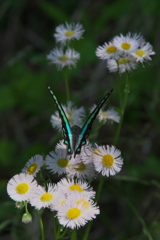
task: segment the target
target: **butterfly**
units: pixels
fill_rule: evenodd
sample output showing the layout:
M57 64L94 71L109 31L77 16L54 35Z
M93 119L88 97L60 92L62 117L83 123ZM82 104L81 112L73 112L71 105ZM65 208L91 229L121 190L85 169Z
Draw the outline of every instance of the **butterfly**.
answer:
M72 156L73 154L74 158L75 158L77 154L80 154L82 146L84 146L86 143L86 139L88 136L91 129L92 125L102 106L108 98L112 92L114 90L113 89L108 93L104 96L104 97L98 104L91 113L90 115L84 124L82 128L80 126L76 125L70 126L68 119L60 103L50 86L48 86L48 89L53 98L57 109L59 113L59 115L61 119L63 133L64 139L64 144L67 145L67 154Z

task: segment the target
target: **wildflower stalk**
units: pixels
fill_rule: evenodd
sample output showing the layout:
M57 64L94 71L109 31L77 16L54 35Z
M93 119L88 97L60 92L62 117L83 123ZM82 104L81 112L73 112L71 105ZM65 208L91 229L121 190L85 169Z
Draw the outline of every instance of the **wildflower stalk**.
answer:
M78 230L74 229L73 228L71 236L71 240L77 240L77 231Z
M127 103L129 91L129 83L128 74L126 74L126 79L124 93L124 100L120 99L121 107L121 116L119 124L117 130L114 140L114 145L116 145L118 141L122 125L123 121L123 119ZM102 177L100 180L97 191L96 198L95 197L96 202L99 200L100 196L103 186L104 182L104 178ZM84 235L83 240L87 240L88 238L89 233L91 228L92 222L89 222L87 226L86 231Z
M88 235L89 235L92 223L92 221L90 221L87 225L85 233L82 239L83 240L87 240L88 239Z
M37 213L39 221L41 233L41 240L45 240L44 229L43 222L41 216L40 211L37 210Z
M68 78L67 69L64 69L63 72L65 81L66 93L67 101L71 100L70 99L69 86Z
M129 81L128 72L126 75L126 79L124 91L124 98L123 102L121 98L120 100L121 106L121 114L120 121L118 125L118 126L114 140L113 144L116 145L118 141L120 133L122 126L124 115L127 103L129 91Z

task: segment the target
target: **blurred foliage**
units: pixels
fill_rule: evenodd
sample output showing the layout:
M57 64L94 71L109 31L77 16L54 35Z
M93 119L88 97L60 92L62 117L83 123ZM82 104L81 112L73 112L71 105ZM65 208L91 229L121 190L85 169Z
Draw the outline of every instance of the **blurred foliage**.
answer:
M7 195L6 190L7 181L14 175L20 172L26 161L36 153L46 155L49 151L53 150L59 135L51 126L50 117L55 108L45 85L49 83L64 104L66 98L63 74L47 62L46 55L54 47L55 43L52 35L56 26L67 21L81 22L85 29L84 39L74 43L74 47L82 54L76 69L69 70L71 97L77 106L83 106L87 109L109 89L113 86L115 90L110 102L119 108L116 74L109 74L104 63L96 58L95 51L97 46L112 39L116 34L134 32L141 33L154 47L156 54L150 64L135 70L131 75L131 89L118 148L121 149L124 160L123 171L115 177L107 179L100 202L101 215L94 221L90 239L143 240L160 240L160 215L159 211L160 185L160 165L159 161L160 155L159 139L160 125L160 104L159 100L160 88L159 50L160 28L159 29L160 19L159 14L160 4L159 0L147 1L148 0L134 1L122 0L78 1L68 0L54 1L48 0L44 1L38 0L29 1L23 0L6 0L1 2L0 15L1 24L0 28L1 32L0 46L1 50L1 76L0 99L1 126L0 155L0 172L1 176L0 185L1 200L0 211L0 238L6 240L14 239L18 240L23 239L38 239L39 228L36 215L32 224L25 225L21 223L22 211L14 208L14 204ZM99 142L111 144L115 133L116 125L105 125L99 136ZM51 226L52 219L45 215L47 237L53 234ZM98 184L95 180L95 189ZM79 234L83 234L82 228Z

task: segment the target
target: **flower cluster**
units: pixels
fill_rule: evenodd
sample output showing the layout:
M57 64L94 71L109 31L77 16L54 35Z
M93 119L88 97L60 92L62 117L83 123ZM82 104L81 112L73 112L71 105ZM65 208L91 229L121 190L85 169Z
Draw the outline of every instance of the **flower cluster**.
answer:
M139 34L133 34L129 33L125 36L121 35L113 38L109 43L105 43L101 46L98 47L96 51L96 55L101 59L106 60L107 64L108 65L106 65L110 72L116 72L123 73L127 71L131 71L136 68L138 63L143 63L143 62L151 60L150 56L155 54L155 53L151 44L145 41L143 37Z
M99 212L99 208L94 201L95 193L92 188L88 183L94 178L95 178L97 173L101 173L104 176L114 175L120 171L123 164L123 160L121 156L121 152L113 146L100 146L96 145L93 147L88 143L85 147L84 145L80 155L76 155L76 157L70 156L72 157L67 156L66 145L61 141L56 147L55 151L46 156L45 161L41 155L36 155L27 162L21 173L14 176L10 179L7 185L7 192L12 199L18 202L16 207L23 206L24 202L28 203L36 209L48 208L52 211L55 211L58 219L59 223L65 227L74 228L78 228L85 225L90 220L96 217ZM38 184L39 180L38 173L44 168L54 174L62 175L64 177L57 183L48 183L48 179L42 186ZM31 216L25 213L22 219L24 223L28 223Z
M60 70L66 66L70 67L69 68L76 65L77 61L80 57L80 54L72 48L69 47L69 44L71 40L78 40L81 38L84 31L84 30L81 24L79 23L76 24L72 23L71 24L65 23L66 24L62 24L56 27L54 36L56 40L57 44L60 44L60 47L57 47L52 50L47 56L47 59L51 61L51 63L52 63L56 64L59 70Z

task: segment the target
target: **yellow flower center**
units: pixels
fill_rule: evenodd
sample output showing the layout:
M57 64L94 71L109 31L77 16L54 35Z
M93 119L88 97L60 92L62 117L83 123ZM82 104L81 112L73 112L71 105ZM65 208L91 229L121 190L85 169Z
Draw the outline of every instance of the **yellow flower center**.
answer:
M73 111L72 110L68 110L66 111L68 120L71 122L73 121L72 114L73 116Z
M38 166L37 163L34 163L28 167L26 173L29 174L33 174L36 170Z
M21 183L17 185L16 190L18 194L23 194L27 193L29 189L29 185L26 183Z
M104 166L107 167L112 167L114 163L114 159L112 155L111 154L107 154L103 156L102 161Z
M74 35L75 33L75 31L70 30L66 32L65 35L66 37L70 37Z
M66 214L69 219L74 219L78 218L81 214L81 213L80 209L76 208L70 208L67 213L68 214Z
M76 166L78 167L74 167L75 170L80 172L86 170L86 167L84 163L82 161L81 163L77 163Z
M60 166L62 168L67 167L69 162L70 161L65 158L60 158L60 160L59 158L57 162L58 166Z
M100 150L99 149L95 149L93 153L94 154L100 156L101 154ZM99 155L99 153L100 153L100 154Z
M66 200L62 200L60 203L61 207L62 206L65 204Z
M118 60L118 64L125 64L130 63L130 60L127 58L121 58Z
M145 55L145 51L141 50L143 49L138 49L135 53L137 56L142 57Z
M125 42L121 44L121 47L125 50L129 50L131 48L131 44L130 44L126 42Z
M117 49L114 45L111 45L106 48L106 52L110 54L114 53L118 50Z
M53 199L53 195L50 193L47 192L43 194L40 199L42 202L49 202Z
M81 188L82 187L77 184L79 183L76 183L72 185L68 188L72 191L76 190L77 191L82 192L84 190Z
M68 57L64 55L65 56L60 56L58 59L63 62L65 62L69 60L69 58Z
M85 200L86 199L80 199L75 203L80 204L82 205L80 206L87 208L85 209L89 209L90 205L90 202Z
M101 115L106 118L110 117L108 116L110 115L106 112L101 111L100 114Z

